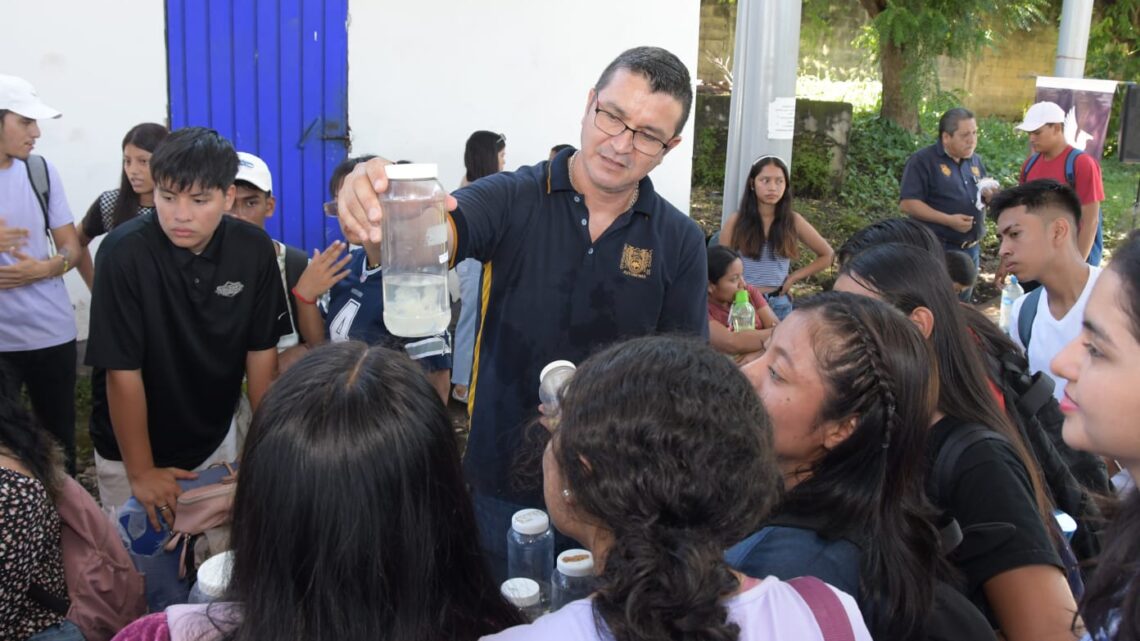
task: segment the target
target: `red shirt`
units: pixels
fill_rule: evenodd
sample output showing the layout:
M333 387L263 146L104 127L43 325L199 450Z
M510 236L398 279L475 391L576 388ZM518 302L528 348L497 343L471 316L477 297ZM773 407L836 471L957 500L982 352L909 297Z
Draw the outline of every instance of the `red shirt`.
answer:
M729 313L731 305L724 305L709 298L707 303L708 307L708 315L710 319L725 327L729 327ZM763 307L767 306L766 300L758 288L751 285L745 284L745 288L749 293L750 302L757 311Z
M1082 206L1095 202L1100 202L1105 199L1100 167L1094 159L1087 153L1082 153L1075 159L1073 169L1075 189ZM1052 179L1066 185L1065 164L1069 153L1073 148L1067 145L1062 153L1052 160L1047 160L1044 155L1040 155L1026 176L1025 182L1042 179ZM1028 158L1022 166L1022 173L1027 162Z

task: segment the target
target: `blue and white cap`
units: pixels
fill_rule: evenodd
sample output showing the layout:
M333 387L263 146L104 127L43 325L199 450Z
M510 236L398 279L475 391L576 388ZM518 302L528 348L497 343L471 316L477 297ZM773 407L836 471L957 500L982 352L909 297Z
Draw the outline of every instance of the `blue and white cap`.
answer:
M272 176L267 164L258 156L245 152L237 152L239 164L235 180L249 183L261 190L268 193L272 193Z

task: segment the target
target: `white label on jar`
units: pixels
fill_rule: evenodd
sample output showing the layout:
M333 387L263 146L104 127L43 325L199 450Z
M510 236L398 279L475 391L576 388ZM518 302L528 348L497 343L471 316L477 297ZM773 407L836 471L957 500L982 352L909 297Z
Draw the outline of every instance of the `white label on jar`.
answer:
M449 255L445 251L445 253L439 255L439 264L443 264L447 263L449 259Z
M447 236L448 228L447 224L439 224L428 228L426 235L425 246L443 244L447 242Z

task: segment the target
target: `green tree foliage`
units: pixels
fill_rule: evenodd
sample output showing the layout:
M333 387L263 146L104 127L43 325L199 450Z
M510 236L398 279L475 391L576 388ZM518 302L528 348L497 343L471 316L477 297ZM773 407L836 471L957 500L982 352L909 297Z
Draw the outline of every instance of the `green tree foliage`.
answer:
M1085 77L1129 81L1140 81L1140 0L1102 0L1097 2L1093 22L1091 26L1085 72Z
M919 129L919 104L922 97L934 93L937 87L937 60L940 55L963 58L995 42L998 34L1029 27L1042 21L1051 7L1048 0L858 0L870 19L858 43L875 53L879 62L882 85L881 116L910 131ZM805 22L823 20L834 11L835 5L852 0L805 0L803 14Z

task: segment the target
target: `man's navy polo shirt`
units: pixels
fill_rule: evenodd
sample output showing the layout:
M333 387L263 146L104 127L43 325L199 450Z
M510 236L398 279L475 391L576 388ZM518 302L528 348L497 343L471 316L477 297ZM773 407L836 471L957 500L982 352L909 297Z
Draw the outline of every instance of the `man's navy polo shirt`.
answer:
M977 208L978 181L987 175L982 158L976 153L959 163L954 161L944 150L941 141L912 153L905 166L900 185L900 200L911 199L919 200L936 210L948 214L971 214L975 220L973 229L965 234L947 226L923 221L941 240L953 245L978 240L984 235L984 210Z
M86 364L111 370L141 370L145 389L148 429L155 466L194 469L216 449L227 434L241 391L247 352L275 348L280 336L291 332L275 249L265 230L231 216L225 215L207 246L199 255L171 244L154 214L142 215L119 226L104 240L97 257ZM100 455L110 460L122 460L105 406L101 416L91 418L92 441Z
M524 428L536 426L540 370L551 361L565 359L579 364L602 347L626 338L662 333L707 336L707 253L700 227L656 193L649 178L641 179L639 199L594 242L590 240L586 200L571 187L568 170L571 148L547 162L485 177L455 192L460 207L453 215L457 241L456 262L470 256L483 262L482 320L476 344L469 407L472 427L465 458L465 471L475 490L519 503L541 504L541 487L516 488L511 485L513 459L522 442Z

